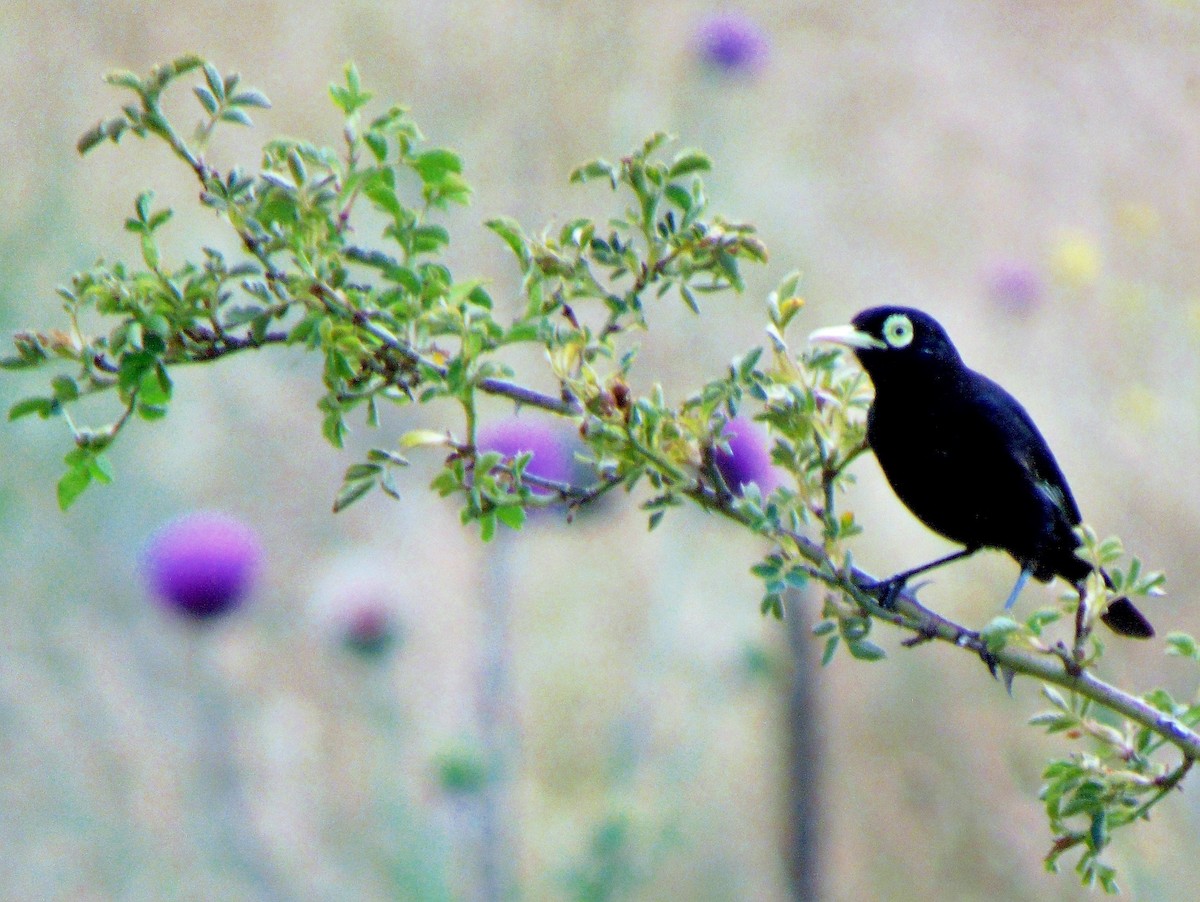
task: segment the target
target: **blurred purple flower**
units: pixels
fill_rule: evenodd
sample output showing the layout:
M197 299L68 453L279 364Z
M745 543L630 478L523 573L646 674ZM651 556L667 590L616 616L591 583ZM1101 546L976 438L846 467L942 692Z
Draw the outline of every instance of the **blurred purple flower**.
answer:
M1045 287L1042 278L1034 268L1028 264L1017 260L1002 260L993 264L985 274L986 289L989 299L997 306L1008 312L1019 314L1029 313L1039 305L1044 297Z
M731 490L740 493L746 484L755 483L764 494L774 490L779 481L771 460L766 432L753 421L743 417L737 417L724 426L724 435L728 441L729 451L714 449L714 464Z
M573 456L568 438L561 430L554 429L535 420L514 417L485 425L478 431L477 444L481 452L492 451L501 453L508 459L527 452L533 454L524 473L558 482L569 483L575 471ZM548 489L530 486L532 493L542 495L552 494Z
M360 553L323 564L320 575L308 581L313 585L313 593L309 600L310 620L322 638L368 658L378 658L403 639L404 633L401 615L401 598L397 587L402 575L393 568L383 566L372 556Z
M726 73L753 73L759 71L765 63L769 45L765 32L752 20L741 14L730 12L714 14L702 21L696 32L696 52L705 63Z
M394 614L385 604L372 604L367 601L346 610L342 641L348 649L368 657L378 657L388 650L396 639L398 632Z
M199 511L184 515L161 526L150 538L143 557L144 575L152 595L165 607L179 614L199 620L218 617L238 607L250 591L260 567L263 552L258 536L252 528L232 516L212 511Z

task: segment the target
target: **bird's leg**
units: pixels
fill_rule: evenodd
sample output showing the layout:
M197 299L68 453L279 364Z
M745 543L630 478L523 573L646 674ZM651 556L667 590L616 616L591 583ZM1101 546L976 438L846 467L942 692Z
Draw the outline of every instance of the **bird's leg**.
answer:
M1027 568L1023 568L1020 573L1014 586L1004 604L1004 610L1007 611L1011 610L1031 575L1031 571Z
M897 596L911 578L949 563L971 556L979 550L979 546L965 548L922 565L902 572L889 578L863 587L863 589L875 595L880 605L885 608L890 609L894 607Z

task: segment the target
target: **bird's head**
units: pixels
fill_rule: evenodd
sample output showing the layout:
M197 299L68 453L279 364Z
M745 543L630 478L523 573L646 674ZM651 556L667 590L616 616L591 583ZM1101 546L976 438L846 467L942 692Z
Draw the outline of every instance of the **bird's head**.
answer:
M839 344L852 349L878 389L879 377L887 378L889 374L916 374L922 372L941 372L962 366L961 358L942 326L926 313L912 308L888 306L867 309L856 315L850 324L817 330L810 335L809 341Z

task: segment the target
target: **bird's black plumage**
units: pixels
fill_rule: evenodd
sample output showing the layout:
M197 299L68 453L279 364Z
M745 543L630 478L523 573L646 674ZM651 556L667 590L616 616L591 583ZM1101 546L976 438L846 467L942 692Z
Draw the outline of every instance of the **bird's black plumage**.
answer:
M925 525L969 551L992 547L1008 552L1027 574L1044 583L1059 575L1079 589L1093 568L1075 554L1080 544L1074 532L1082 517L1066 480L1042 435L1020 403L1000 385L967 367L942 327L929 315L911 308L877 307L858 313L850 326L818 331L812 338L850 346L874 385L875 397L868 415L867 440L896 495ZM1137 637L1153 636L1151 624L1127 599L1114 600L1101 618L1117 633Z

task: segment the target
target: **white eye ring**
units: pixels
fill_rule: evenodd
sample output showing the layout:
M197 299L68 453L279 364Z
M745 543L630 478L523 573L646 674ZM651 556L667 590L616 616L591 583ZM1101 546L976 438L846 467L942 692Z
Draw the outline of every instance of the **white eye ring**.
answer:
M914 335L914 330L910 319L906 315L897 313L888 317L884 323L883 330L883 337L891 348L898 349L906 347L912 342Z

